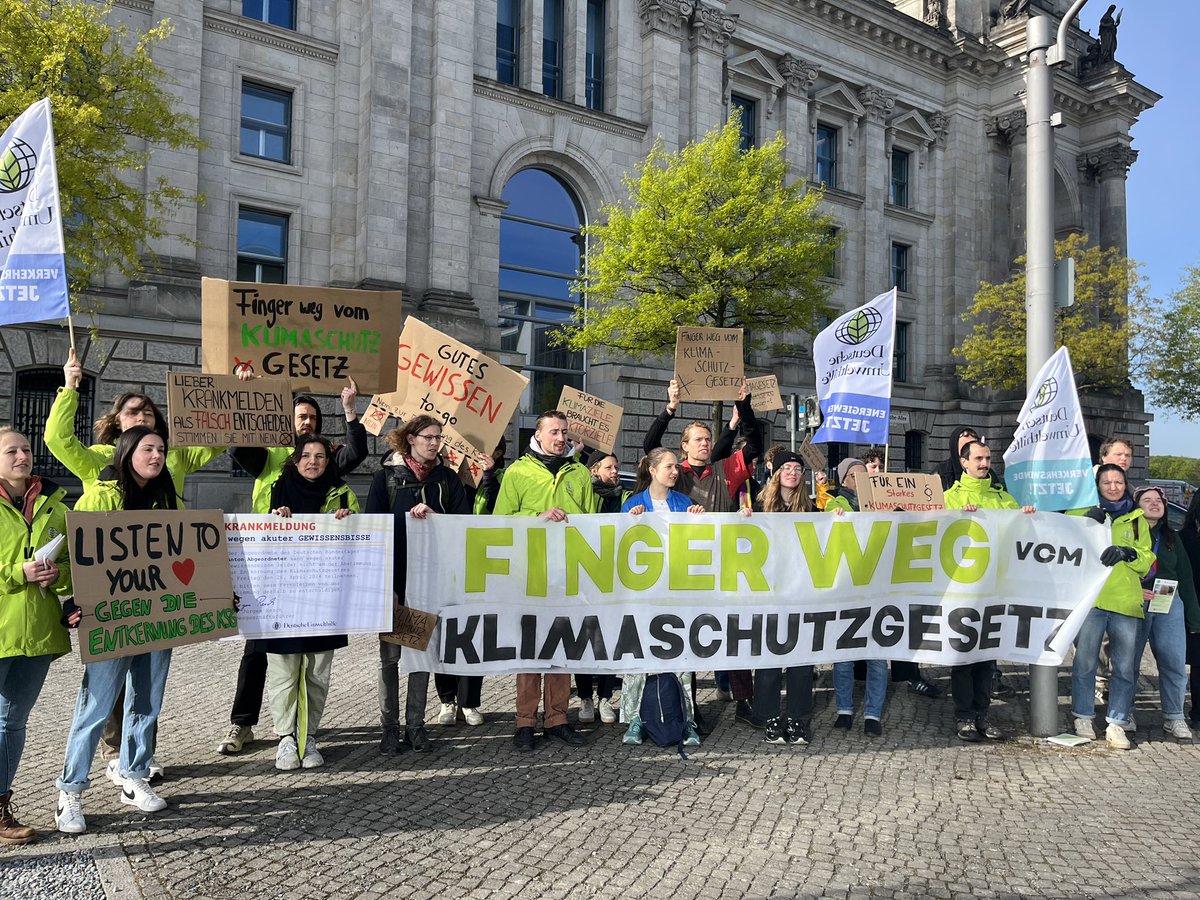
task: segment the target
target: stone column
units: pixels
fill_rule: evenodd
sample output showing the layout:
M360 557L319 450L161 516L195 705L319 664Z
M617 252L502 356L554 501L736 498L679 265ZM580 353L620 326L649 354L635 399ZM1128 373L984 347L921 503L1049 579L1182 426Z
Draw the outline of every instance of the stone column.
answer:
M470 188L473 130L473 81L462 74L472 72L474 67L474 4L468 0L436 0L433 12L433 50L432 117L430 130L429 235L429 281L421 307L446 303L474 312L469 293L470 234L474 213Z
M885 237L887 233L884 217L884 207L887 197L888 179L885 122L895 104L895 98L877 86L867 85L858 91L858 98L866 112L860 127L860 141L858 151L863 169L863 233L866 237L864 244L862 278L868 292L873 292L876 285L882 289L890 287L890 245ZM910 257L910 280L914 274L911 267L914 260Z
M1000 195L1009 197L1008 211L1009 221L1008 236L1008 254L1004 264L1006 269L1011 268L1013 261L1025 252L1025 217L1026 150L1025 143L1026 115L1024 110L1016 110L996 117L988 123L988 134L1008 149L1009 168L1006 193Z
M1088 160L1096 175L1099 187L1097 199L1099 208L1099 242L1101 246L1116 248L1123 255L1127 255L1126 181L1129 168L1137 160L1138 152L1123 144L1115 144L1087 153Z
M729 15L709 5L698 3L691 16L690 63L690 80L689 139L700 140L709 130L722 126L729 113L723 86L724 76L723 70L725 49L736 28L737 16Z
M786 156L790 171L790 180L807 180L811 174L814 149L810 140L808 95L818 77L818 69L805 61L786 54L779 60L778 71L785 80L784 92L780 98L781 118L780 127L787 141Z
M642 22L642 114L647 126L647 143L651 144L661 137L665 151L672 152L680 148L681 124L680 106L681 46L684 25L689 19L695 7L693 0L639 0L638 7Z

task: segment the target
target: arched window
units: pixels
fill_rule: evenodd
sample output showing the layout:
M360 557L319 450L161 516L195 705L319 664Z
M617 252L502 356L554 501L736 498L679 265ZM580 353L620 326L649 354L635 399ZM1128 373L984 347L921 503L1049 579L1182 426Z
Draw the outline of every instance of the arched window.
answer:
M549 336L554 329L572 318L577 302L570 290L570 282L579 276L583 252L582 209L573 194L558 177L543 169L529 168L511 177L501 197L508 204L500 219L499 320L503 350L525 354L524 372L532 381L522 404L520 427L528 430L537 414L557 405L563 384L584 390L584 354L550 345Z
M38 367L17 372L15 378L15 396L13 426L28 438L34 455L34 474L43 475L53 479L73 478L70 472L50 454L45 445L44 438L45 425L58 388L64 383L62 369L53 367ZM84 375L79 388L79 402L74 424L75 432L85 444L91 444L94 392L94 378Z

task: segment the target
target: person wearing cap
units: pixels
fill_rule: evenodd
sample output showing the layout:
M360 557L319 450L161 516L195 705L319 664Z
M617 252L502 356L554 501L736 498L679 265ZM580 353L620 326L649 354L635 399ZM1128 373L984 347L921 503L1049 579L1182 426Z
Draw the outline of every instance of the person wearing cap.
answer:
M982 509L1019 509L1028 515L1036 511L1033 506L1021 507L1013 496L996 484L991 475L991 451L982 441L972 440L963 444L959 452L960 476L945 492L945 508L972 512ZM1006 735L987 720L987 712L990 704L995 663L990 659L951 667L951 686L955 709L956 730L959 739L968 742L978 742L982 740L1004 740Z
M1184 697L1187 681L1186 662L1188 621L1195 627L1200 621L1200 615L1190 562L1179 537L1170 526L1166 517L1166 499L1161 487L1139 487L1134 493L1134 501L1143 513L1145 521L1150 527L1150 538L1156 559L1143 579L1144 615L1137 637L1134 672L1139 673L1142 655L1148 641L1153 652L1159 675L1159 696L1164 719L1164 732L1180 741L1190 742L1194 736L1184 719ZM1160 580L1176 581L1175 594L1165 612L1152 611L1151 602L1155 597L1154 589Z

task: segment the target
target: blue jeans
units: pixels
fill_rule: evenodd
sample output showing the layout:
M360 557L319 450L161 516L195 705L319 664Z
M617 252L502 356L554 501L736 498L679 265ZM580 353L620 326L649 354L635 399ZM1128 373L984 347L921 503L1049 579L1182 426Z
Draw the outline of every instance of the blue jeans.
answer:
M1140 671L1142 655L1148 639L1158 667L1160 700L1164 718L1168 720L1184 720L1184 695L1187 682L1186 659L1187 638L1182 598L1176 596L1168 612L1162 613L1146 612L1138 633L1134 669L1135 674Z
M31 657L17 656L0 658L0 794L8 793L11 789L26 740L26 722L42 688L54 655L40 655Z
M864 718L881 720L885 702L888 682L888 663L883 660L868 660L864 704ZM836 662L833 667L833 675L835 694L835 702L838 714L853 714L854 662Z
M1109 688L1109 700L1106 721L1111 724L1128 725L1135 693L1137 672L1135 665L1138 635L1142 623L1141 619L1093 607L1089 613L1075 641L1075 656L1072 669L1071 712L1074 718L1094 719L1095 713L1095 681L1101 643L1106 631L1110 639L1111 669Z
M57 781L58 789L72 793L82 793L89 785L89 772L105 722L113 708L122 685L126 688L123 729L120 756L120 771L125 777L146 779L149 775L150 762L154 753L154 730L161 709L171 658L171 649L145 653L95 662L86 665L67 742L63 772Z

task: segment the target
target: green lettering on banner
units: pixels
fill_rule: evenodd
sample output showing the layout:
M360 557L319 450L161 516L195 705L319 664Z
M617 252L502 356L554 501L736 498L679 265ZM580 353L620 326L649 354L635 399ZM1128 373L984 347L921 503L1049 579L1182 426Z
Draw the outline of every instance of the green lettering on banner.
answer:
M547 577L547 555L546 532L544 528L530 529L527 533L526 594L530 597L544 597L548 596Z
M844 558L854 586L870 584L886 544L891 527L891 522L881 521L872 523L865 552L861 547L853 523L846 521L834 521L830 527L828 542L823 550L820 545L815 522L797 521L795 527L813 584L817 588L833 587L841 562Z
M582 567L590 581L603 593L612 593L615 567L615 526L611 525L600 526L600 553L596 552L576 528L568 526L565 535L566 573L566 596L574 596L580 594L579 581L579 574Z
M916 543L917 539L936 535L938 528L936 520L927 522L903 523L897 527L896 546L892 574L892 584L921 583L933 583L933 566L916 567L915 562L932 560L932 543Z
M716 534L714 525L671 523L668 530L669 544L669 590L712 591L715 587L715 576L710 573L693 574L690 570L692 566L711 566L713 557L712 548L692 548L691 541L712 541Z
M756 526L747 524L723 525L721 532L721 590L727 592L737 592L739 588L738 574L744 575L749 591L770 591L770 586L763 573L763 568L767 562L770 550L769 540L764 532ZM748 551L739 551L738 544L739 539L745 539L751 544Z
M465 592L470 593L485 593L487 589L486 580L488 575L508 575L510 571L510 560L506 558L499 558L488 556L489 547L514 546L513 528L468 528L466 532L466 553Z
M970 519L959 519L950 524L944 532L940 547L940 559L942 567L951 580L964 584L972 584L978 582L986 575L990 561L989 536L980 522ZM957 551L957 541L964 536L969 541L961 552Z
M638 524L628 529L622 536L618 550L618 576L623 586L632 591L643 591L651 589L661 576L663 565L662 552L650 552L650 550L661 551L662 543L659 534L651 526ZM635 570L630 564L630 557L634 544L643 544L648 550L639 550L636 555L636 564L642 568Z

